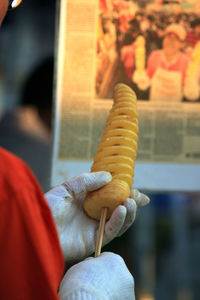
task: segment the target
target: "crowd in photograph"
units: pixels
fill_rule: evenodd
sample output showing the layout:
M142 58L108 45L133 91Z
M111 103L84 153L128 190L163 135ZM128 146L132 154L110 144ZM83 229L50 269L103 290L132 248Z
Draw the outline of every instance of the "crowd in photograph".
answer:
M121 1L121 7L113 5L111 9L101 10L99 16L97 50L97 65L96 88L97 95L102 98L109 98L114 84L119 81L127 84L135 90L139 100L165 100L170 98L175 101L188 101L195 102L200 100L200 84L199 80L200 70L200 15L194 11L183 11L157 10L136 8L132 1Z

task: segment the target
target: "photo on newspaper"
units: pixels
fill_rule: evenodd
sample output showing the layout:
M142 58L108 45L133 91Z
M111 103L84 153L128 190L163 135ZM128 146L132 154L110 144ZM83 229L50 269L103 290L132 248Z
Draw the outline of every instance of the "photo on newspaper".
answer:
M182 1L159 1L148 1L149 4L139 6L136 1L110 1L111 6L106 5L107 1L100 1L101 5L98 23L97 50L96 89L96 95L100 98L111 98L113 87L118 81L128 84L136 93L139 100L175 103L186 102L200 102L200 96L200 11L197 9L200 4L194 4L194 1L188 1L188 7L185 0L183 6Z
M147 163L200 164L200 2L196 0L155 0L149 1L133 0L60 0L57 33L57 65L55 98L56 102L54 154L54 161L58 162L71 161L92 161L103 133L105 122L113 101L113 90L116 83L121 82L131 87L136 92L139 118L139 142L137 154L137 162Z

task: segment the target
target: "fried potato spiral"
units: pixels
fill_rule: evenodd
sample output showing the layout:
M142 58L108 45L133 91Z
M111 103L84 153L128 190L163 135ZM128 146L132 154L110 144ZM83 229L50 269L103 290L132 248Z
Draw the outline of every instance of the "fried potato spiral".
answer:
M106 122L103 136L97 150L91 170L92 172L101 171L109 171L112 175L112 181L107 185L96 191L88 193L88 194L84 202L84 208L87 214L91 217L100 220L101 208L106 207L108 208L108 213L107 217L109 218L112 212L116 207L124 202L130 196L130 189L133 183L134 169L134 161L136 157L138 134L138 125L137 102L136 96L132 89L124 84L120 83L115 86L114 93L114 101Z

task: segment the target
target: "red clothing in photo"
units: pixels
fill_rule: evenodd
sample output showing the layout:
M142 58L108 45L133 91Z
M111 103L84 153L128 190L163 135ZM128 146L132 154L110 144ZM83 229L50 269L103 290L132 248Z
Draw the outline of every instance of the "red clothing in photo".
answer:
M0 188L1 192L0 199L0 278L0 300L7 300L13 299L18 300L45 300L49 300L60 299L57 293L64 269L64 261L52 215L40 188L35 178L25 163L10 153L0 148Z
M163 50L154 50L150 55L147 64L147 74L151 79L158 67L159 68L170 71L176 71L181 72L182 78L182 84L184 84L186 73L189 63L189 57L185 54L180 52L175 60L169 64L165 59Z
M200 35L198 35L193 31L189 31L187 34L186 38L186 42L189 43L187 44L193 48L197 45L196 44L200 41Z
M136 46L132 44L130 45L123 46L121 50L121 54L120 58L123 63L127 77L131 80L133 73L135 65L135 54Z

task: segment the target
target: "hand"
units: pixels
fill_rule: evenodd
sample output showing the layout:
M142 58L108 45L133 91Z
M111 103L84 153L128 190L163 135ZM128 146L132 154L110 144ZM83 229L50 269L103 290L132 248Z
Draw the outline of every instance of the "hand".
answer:
M82 204L88 191L93 191L101 187L111 181L112 177L109 172L103 172L84 173L67 181L63 184L57 186L45 194L46 199L51 209L57 228L64 256L67 261L81 259L93 253L95 249L95 242L99 224L97 221L87 216L83 210ZM110 219L106 222L103 241L103 246L109 242L114 238L124 233L130 226L134 222L136 214L137 206L142 206L148 204L150 200L148 197L134 189L131 192L131 198L128 198L124 204L117 207L114 211Z
M131 274L127 268L122 258L118 255L109 252L105 252L96 258L89 258L75 265L68 270L63 279L61 283L60 288L59 295L61 300L85 299L102 300L106 300L111 299L120 300L124 299L131 300L135 300L134 284L134 280Z
M149 88L150 84L150 80L145 70L141 71L136 70L133 74L132 79L133 82L137 84L138 88L141 90L147 90L145 89Z
M199 84L197 76L192 76L191 78L187 78L186 76L184 88L183 92L185 97L190 101L198 101L199 95L200 97L200 91Z

